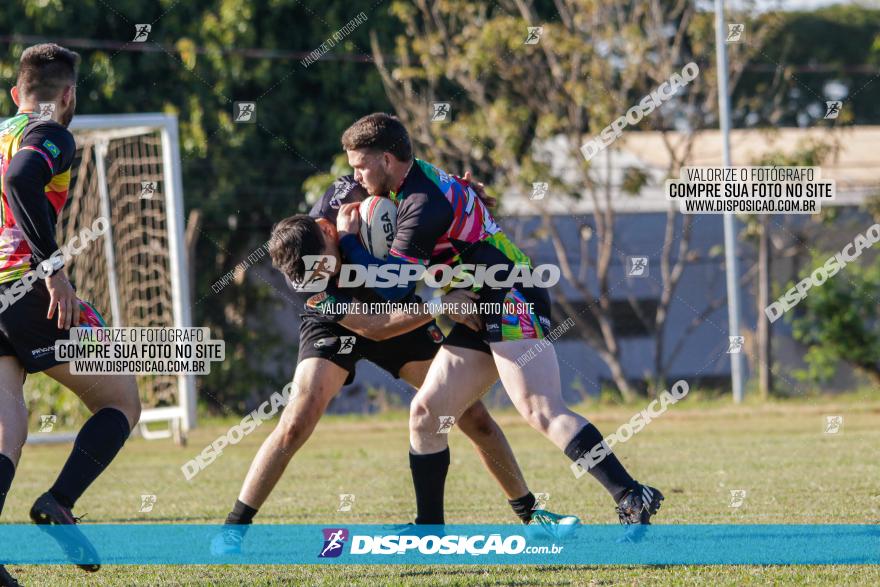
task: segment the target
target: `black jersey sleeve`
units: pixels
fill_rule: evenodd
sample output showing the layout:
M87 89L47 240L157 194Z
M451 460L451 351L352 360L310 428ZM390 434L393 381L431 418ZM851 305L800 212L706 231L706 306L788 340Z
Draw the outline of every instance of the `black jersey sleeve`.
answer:
M75 141L69 130L56 123L37 124L26 130L19 149L11 159L4 177L4 183L8 204L16 221L31 249L34 263L39 263L49 258L58 248L55 238L56 214L45 194L45 188L54 176L67 171L71 166L75 153Z
M414 193L407 196L400 205L398 209L397 231L389 255L408 262L429 265L436 243L449 229L453 220L453 210L447 199L442 194Z
M345 310L354 299L333 283L328 283L327 288L319 292L308 292L298 289L287 279L288 285L292 291L299 315L304 319L311 319L323 322L339 322L349 313Z

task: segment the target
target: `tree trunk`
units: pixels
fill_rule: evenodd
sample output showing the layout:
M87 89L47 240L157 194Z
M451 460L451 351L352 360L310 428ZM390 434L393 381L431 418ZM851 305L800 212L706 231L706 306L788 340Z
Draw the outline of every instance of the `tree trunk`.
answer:
M191 210L188 219L185 230L185 239L184 248L186 252L188 272L187 278L189 283L190 299L188 302L192 307L194 305L196 288L196 248L201 230L202 213L200 209L196 208Z
M618 356L609 352L601 351L600 356L606 364L611 372L612 378L619 390L624 401L631 402L639 397L634 389L630 385L627 379L623 368Z

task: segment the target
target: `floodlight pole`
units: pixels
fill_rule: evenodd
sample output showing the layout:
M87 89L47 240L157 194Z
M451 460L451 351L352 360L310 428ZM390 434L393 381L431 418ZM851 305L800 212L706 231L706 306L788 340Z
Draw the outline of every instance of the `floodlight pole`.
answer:
M730 144L730 111L728 81L727 42L723 0L715 0L716 32L716 51L718 87L719 119L722 143L723 166L731 167ZM739 282L739 272L736 252L735 221L733 214L725 213L723 219L724 241L728 303L729 336L740 336L740 324L741 308ZM743 356L741 352L730 353L733 398L735 403L741 403L744 397L743 376Z

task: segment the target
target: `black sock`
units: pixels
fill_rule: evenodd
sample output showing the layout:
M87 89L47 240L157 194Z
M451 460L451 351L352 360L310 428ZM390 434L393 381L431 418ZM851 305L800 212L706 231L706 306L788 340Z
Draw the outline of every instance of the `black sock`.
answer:
M609 450L605 451L606 456L590 467L584 467L595 479L601 483L617 503L631 489L637 485L636 481L632 478L614 454ZM603 442L603 436L593 424L587 423L571 441L565 449L565 453L572 461L576 461L585 455L588 462L591 458L589 454L593 447Z
M7 495L11 486L15 471L15 466L9 457L1 453L0 454L0 513L2 513L3 506Z
M234 507L227 517L225 523L231 525L242 525L251 524L254 517L257 514L258 510L249 506L238 500L236 500Z
M531 520L532 512L536 502L536 499L532 492L528 492L527 494L519 498L512 500L508 500L508 502L517 516L521 519L524 524L528 524Z
M130 433L129 421L122 412L113 408L103 408L93 415L83 426L76 438L73 449L56 481L49 491L54 498L63 506L71 508L95 479L103 472L123 446Z
M419 455L410 453L409 457L417 504L417 511L416 524L444 524L444 497L445 481L450 462L450 452L448 447L439 453Z

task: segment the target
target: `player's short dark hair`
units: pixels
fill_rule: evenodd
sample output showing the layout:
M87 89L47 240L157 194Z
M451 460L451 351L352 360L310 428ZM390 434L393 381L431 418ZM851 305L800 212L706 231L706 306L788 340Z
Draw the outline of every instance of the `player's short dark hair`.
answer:
M302 259L304 255L319 255L323 253L324 247L323 234L315 219L305 214L299 214L284 219L273 226L271 237L268 244L268 250L274 266L286 276L295 284L301 283L304 277L305 265Z
M56 99L66 86L75 85L80 61L80 54L53 43L46 43L32 46L24 50L20 59L16 86L23 95L33 99L49 101Z
M413 156L411 141L407 130L397 117L383 113L374 113L361 118L349 127L342 135L342 146L346 151L360 149L369 149L382 152L388 152L401 161L410 161Z

